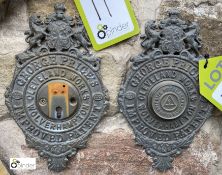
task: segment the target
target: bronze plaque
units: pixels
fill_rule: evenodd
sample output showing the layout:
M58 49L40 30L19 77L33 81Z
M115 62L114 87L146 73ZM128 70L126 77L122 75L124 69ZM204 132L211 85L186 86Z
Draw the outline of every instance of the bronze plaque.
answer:
M198 25L194 22L188 23L179 18L179 13L175 8L169 12L168 18L157 23L154 21L147 21L145 28L145 35L141 36L143 40L141 44L145 51L132 59L132 64L130 69L127 74L120 91L118 100L121 112L123 113L132 127L136 136L137 143L143 146L147 154L152 155L154 162L154 167L162 171L172 168L171 162L176 155L180 154L183 149L188 147L191 143L195 134L204 123L211 113L212 107L199 93L198 78L198 60L202 58L199 52L201 45L200 41L198 37L199 31Z
M50 170L59 171L65 169L68 158L76 154L78 149L86 147L87 138L101 118L108 103L108 99L107 92L101 81L99 72L100 66L100 60L88 52L89 41L88 37L80 20L76 19L75 23L71 17L65 15L65 5L59 3L55 5L55 12L47 17L44 21L38 16L31 16L29 20L30 30L26 32L27 36L26 40L29 44L29 48L22 53L16 56L16 66L13 80L5 95L7 105L11 115L15 120L25 134L28 145L39 150L39 155L48 158L48 164ZM83 47L83 51L79 50Z

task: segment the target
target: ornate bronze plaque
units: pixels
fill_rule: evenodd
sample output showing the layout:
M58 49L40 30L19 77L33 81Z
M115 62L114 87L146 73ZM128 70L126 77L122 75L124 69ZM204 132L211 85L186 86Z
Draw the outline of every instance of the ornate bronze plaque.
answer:
M87 35L80 20L76 19L76 24L71 17L65 15L65 8L64 4L55 4L55 13L48 16L44 21L38 16L31 16L29 20L30 30L26 32L27 36L26 40L29 44L29 48L22 53L16 56L16 67L13 80L5 95L6 99L6 104L11 114L24 133L28 144L33 147L39 150L40 156L47 157L49 169L56 171L60 171L65 168L68 158L76 154L78 149L86 146L87 138L101 118L107 105L107 92L102 83L99 75L100 63L99 59L90 54L87 47L90 45ZM86 51L80 51L81 47Z
M199 52L201 45L198 37L199 31L198 25L195 22L187 23L179 18L179 13L176 9L169 11L169 18L163 20L158 23L154 21L147 21L145 28L145 35L142 36L142 47L146 48L143 53L133 58L131 67L127 74L120 91L118 100L121 111L126 117L129 123L132 127L136 136L137 143L143 146L147 154L152 155L154 162L154 167L162 171L171 168L172 158L181 153L182 149L187 148L191 143L196 132L204 123L211 113L212 106L199 94L198 79L198 60L202 57Z

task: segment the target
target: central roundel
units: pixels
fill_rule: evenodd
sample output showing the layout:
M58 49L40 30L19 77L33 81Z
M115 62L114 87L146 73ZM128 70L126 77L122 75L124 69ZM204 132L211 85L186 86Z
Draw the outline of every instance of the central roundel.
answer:
M186 108L188 103L187 94L183 86L176 82L170 81L163 81L152 88L150 95L151 101L151 106L155 114L159 116L160 118L164 119L169 120L177 118L184 112Z
M37 105L42 113L44 114L44 116L51 118L49 119L59 120L68 118L74 114L77 110L79 105L80 105L80 96L75 86L72 84L66 81L62 80L52 80L42 85L37 94Z

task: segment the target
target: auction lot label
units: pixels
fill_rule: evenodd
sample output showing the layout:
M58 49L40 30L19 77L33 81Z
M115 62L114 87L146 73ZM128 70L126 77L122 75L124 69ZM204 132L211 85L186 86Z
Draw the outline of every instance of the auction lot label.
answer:
M131 37L139 33L140 32L138 24L134 15L134 13L129 0L74 0L88 34L93 46L95 50L100 50L107 47L115 44L121 41Z
M222 110L222 56L217 57L208 59L208 63L206 65L206 60L200 60L199 63L199 73L200 89L200 93L219 109Z

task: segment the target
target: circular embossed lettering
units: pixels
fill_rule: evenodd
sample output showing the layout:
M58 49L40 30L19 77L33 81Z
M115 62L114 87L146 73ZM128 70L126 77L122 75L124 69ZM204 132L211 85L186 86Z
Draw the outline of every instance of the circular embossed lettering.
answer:
M71 142L82 137L87 136L100 120L101 116L105 109L106 104L105 91L97 72L94 70L92 65L84 61L67 54L58 53L40 56L29 61L19 70L12 84L11 89L12 94L17 94L10 98L12 106L13 115L21 128L25 132L33 138L42 140L53 143L60 142Z
M150 139L158 141L176 141L187 137L201 127L207 117L204 117L208 112L211 107L199 93L199 87L197 86L198 78L198 68L196 63L179 56L161 56L154 59L148 59L136 69L131 69L129 72L119 96L119 101L121 109L131 125L137 132Z

